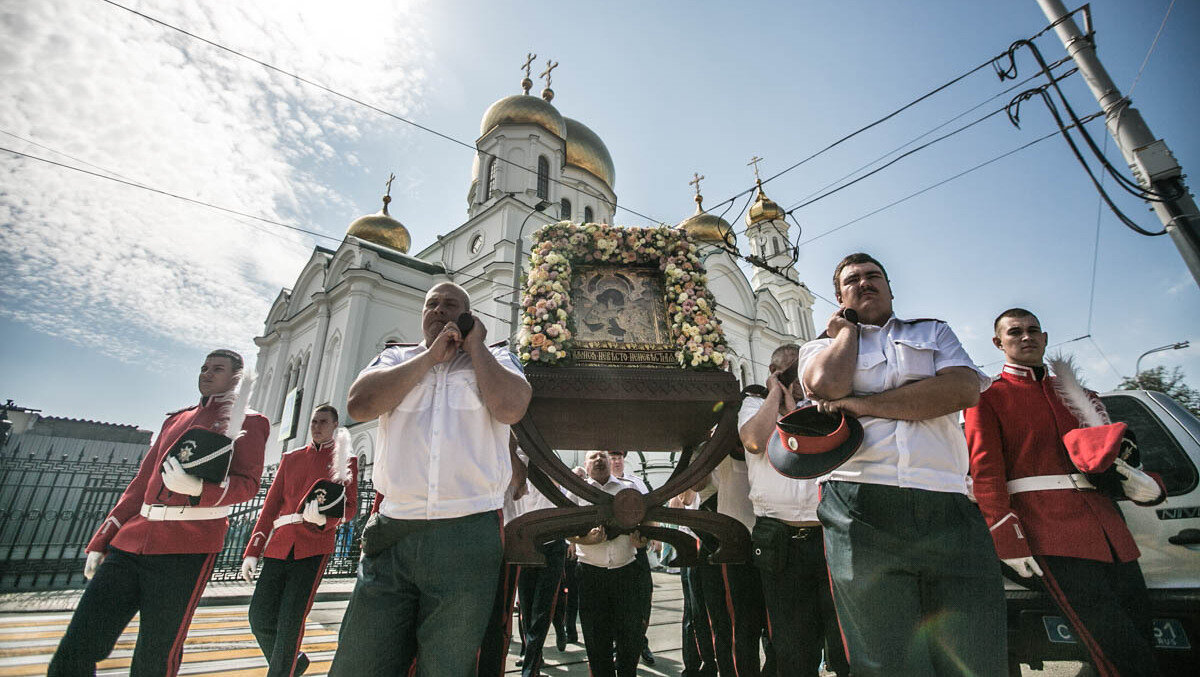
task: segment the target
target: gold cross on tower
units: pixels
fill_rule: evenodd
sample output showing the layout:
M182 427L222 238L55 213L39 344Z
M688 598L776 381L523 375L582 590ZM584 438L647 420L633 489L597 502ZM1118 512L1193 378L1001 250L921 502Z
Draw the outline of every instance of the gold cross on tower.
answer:
M559 65L558 62L555 62L548 59L546 69L538 76L546 78L546 87L550 89L551 83L551 71Z
M699 198L700 194L700 181L704 180L706 177L695 172L692 180L687 183L694 186L696 194Z
M521 68L525 71L526 78L530 77L531 68L531 64L537 57L537 55L533 53L527 53L527 58L524 64Z
M388 180L386 182L386 195L390 198L390 189L395 177L394 173L390 173Z
M756 182L762 183L759 174L758 163L764 159L755 155L750 160L747 164L747 166L753 165L756 178Z

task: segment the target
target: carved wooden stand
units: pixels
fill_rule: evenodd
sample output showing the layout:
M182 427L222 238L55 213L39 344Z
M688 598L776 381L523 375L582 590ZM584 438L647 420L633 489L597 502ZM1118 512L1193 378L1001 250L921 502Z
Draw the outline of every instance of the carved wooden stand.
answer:
M524 419L513 427L519 442L530 458L529 479L557 508L533 511L515 519L506 526L506 561L528 566L545 565L537 546L549 540L582 534L602 524L610 535L639 531L645 537L670 543L678 554L672 564L678 567L700 564L695 539L681 531L648 523L672 523L716 536L720 548L709 558L713 563L745 561L749 553L749 533L738 520L714 512L666 508L662 505L709 474L735 445L740 394L735 376L723 371L698 372L675 369L605 367L543 367L531 364L525 371L533 390L533 399ZM575 475L555 453L553 449L684 450L674 473L662 486L644 495L631 488L609 495ZM576 506L560 492L555 482L592 505Z

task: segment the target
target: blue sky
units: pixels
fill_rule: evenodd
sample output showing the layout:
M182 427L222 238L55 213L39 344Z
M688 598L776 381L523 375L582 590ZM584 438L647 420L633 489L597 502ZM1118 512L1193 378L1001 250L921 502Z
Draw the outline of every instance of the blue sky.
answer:
M129 6L471 143L488 104L519 91L519 66L529 51L557 61L554 105L600 134L614 158L619 205L672 224L693 211L689 178L701 172L706 206L714 207L753 184L748 158L759 155L767 177L985 61L1047 24L1035 0L915 2L640 3L348 2L175 3L129 0ZM472 151L241 60L98 0L0 1L0 145L339 237L354 218L378 209L383 180L395 171L392 213L409 227L416 252L464 220ZM1136 236L1099 205L1096 193L1060 137L1043 142L873 215L867 214L1053 131L1050 115L1036 100L1023 105L1019 130L1001 113L794 214L802 227L799 274L817 294L832 299L829 276L840 256L864 249L884 261L892 278L898 315L950 320L975 360L995 372L999 353L989 343L991 318L1008 306L1023 305L1038 312L1053 342L1092 335L1060 347L1078 356L1092 388L1111 389L1145 349L1200 336L1200 294L1169 238ZM208 347L229 344L252 356L267 308L280 288L291 284L314 244L335 244L0 152L0 271L0 396L54 414L159 428L163 413L195 400L195 373ZM1092 2L1099 54L1113 78L1132 99L1158 137L1165 139L1186 171L1200 166L1200 134L1197 130L1200 4L1178 1L1139 79L1137 75L1171 0ZM918 144L1001 107L1011 96L989 66L936 96L767 184L767 194L786 207L973 107L980 106ZM1145 358L1143 366L1181 366L1200 384L1200 346ZM1097 106L1077 75L1063 82L1067 96L1083 115ZM1122 209L1146 228L1159 227L1144 203L1113 190ZM1050 61L1064 54L1055 35L1037 41ZM1033 61L1021 53L1018 78L1035 74ZM645 226L642 218L618 211L617 223ZM834 308L819 300L814 313L820 325ZM1108 134L1095 122L1089 130L1101 144Z

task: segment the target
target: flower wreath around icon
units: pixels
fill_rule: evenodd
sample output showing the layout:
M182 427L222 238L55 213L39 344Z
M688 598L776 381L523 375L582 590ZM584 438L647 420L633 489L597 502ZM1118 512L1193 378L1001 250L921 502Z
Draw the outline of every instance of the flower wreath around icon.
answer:
M518 345L518 355L522 362L548 365L569 364L574 334L574 324L570 294L573 265L656 265L662 271L670 341L680 367L696 369L717 369L725 363L727 346L719 319L715 315L715 300L707 285L707 276L696 245L686 232L663 225L652 227L623 227L606 224L560 222L544 226L535 232L522 301L522 324Z

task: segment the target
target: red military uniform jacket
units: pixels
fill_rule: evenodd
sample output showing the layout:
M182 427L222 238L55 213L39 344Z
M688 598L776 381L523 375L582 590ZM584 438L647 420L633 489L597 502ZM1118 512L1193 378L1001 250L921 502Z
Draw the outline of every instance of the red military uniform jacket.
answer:
M1008 494L1006 482L1023 477L1079 473L1069 458L1061 436L1080 425L1056 394L1051 375L1037 381L1031 368L1008 364L988 390L981 395L978 405L965 411L965 430L968 442L975 496L992 534L999 558L1006 559L1040 555L1062 556L1109 562L1130 562L1141 555L1113 499L1096 491L1052 490Z
M272 533L273 524L280 516L302 512L302 502L315 481L331 479L335 445L331 442L319 447L313 444L284 454L244 553L244 557L260 557L264 556L279 559L286 559L289 553L294 551L293 558L300 559L334 552L337 528L341 523L353 519L357 511L357 458L349 456L349 478L344 499L345 513L341 520L329 517L323 527L303 521L282 525Z
M224 402L209 398L200 404L168 415L157 438L143 459L138 472L88 544L85 550L104 553L109 546L137 554L215 553L222 549L228 525L228 518L169 521L150 521L140 514L143 504L154 505L211 507L232 505L250 499L257 492L263 469L265 443L269 432L269 422L260 414L247 411L242 427L245 434L236 439L227 481L219 485L205 481L200 497L192 497L171 492L162 483L161 468L167 452L184 432L193 427L215 430Z

